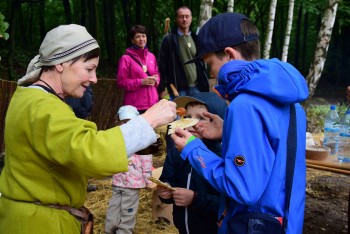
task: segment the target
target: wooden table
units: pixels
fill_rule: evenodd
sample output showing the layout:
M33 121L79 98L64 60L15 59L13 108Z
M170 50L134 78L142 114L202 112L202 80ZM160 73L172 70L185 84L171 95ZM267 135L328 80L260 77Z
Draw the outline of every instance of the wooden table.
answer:
M339 163L337 156L329 156L326 160L322 161L306 159L306 163L307 167L322 170L338 173L348 175L350 175L350 163ZM317 145L322 145L323 141L323 133L315 133L317 134L312 134L314 141Z
M329 156L326 160L322 161L306 159L306 165L307 167L316 169L328 171L341 174L350 175L350 163L339 163L339 162L336 156Z
M326 160L322 161L321 161L306 159L306 165L307 167L326 171L348 175L350 175L350 163L339 163L337 156L329 156ZM321 133L317 134L313 134L313 138L316 144L318 145L322 145L323 141L323 135L324 134ZM350 225L350 192L349 190L348 209L348 233L350 233L349 231Z

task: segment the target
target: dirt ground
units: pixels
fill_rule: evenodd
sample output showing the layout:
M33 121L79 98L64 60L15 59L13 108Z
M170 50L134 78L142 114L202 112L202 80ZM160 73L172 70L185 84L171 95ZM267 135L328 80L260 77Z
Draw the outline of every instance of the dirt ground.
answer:
M309 234L330 233L334 234L341 233L348 233L348 207L350 188L350 176L343 175L309 168L307 170L306 206L305 208L304 229L304 234Z
M306 202L303 234L335 234L350 233L348 225L348 211L350 187L350 176L309 168L307 168ZM142 189L140 193L140 201L137 216L137 221L134 234L142 234L146 233L157 234L174 234L178 233L176 228L163 219L159 220L152 219L152 191ZM88 198L85 205L93 212L95 219L94 233L100 234L104 233L104 220L109 200L111 196L111 177L104 179L93 179L90 183L98 185L99 190L88 193ZM153 164L155 168L161 167L165 159L165 144L159 150L159 154L153 156ZM164 128L160 132L162 141L164 141ZM322 136L318 134L313 134L314 138L318 140Z
M308 168L307 173L306 204L303 234L318 234L322 233L329 234L348 233L348 206L350 187L350 176L349 176ZM154 220L152 217L152 191L142 189L140 195L140 203L137 218L137 223L135 229L136 234L150 233L155 234L167 234L178 233L175 227L164 220ZM86 205L91 209L95 216L95 224L94 233L104 233L103 229L104 225L104 219L109 200L111 195L110 182L110 178L101 180L92 180L92 183L98 185L99 190L89 193ZM164 160L163 156L154 158L154 164L159 167Z

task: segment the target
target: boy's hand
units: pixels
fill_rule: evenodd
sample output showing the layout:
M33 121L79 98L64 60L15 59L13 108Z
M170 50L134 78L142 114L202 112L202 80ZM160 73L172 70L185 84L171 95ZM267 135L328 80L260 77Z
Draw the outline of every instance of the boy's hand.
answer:
M194 191L188 189L182 188L178 188L178 187L175 189L177 190L172 192L174 203L178 206L188 206L192 203L194 195Z
M210 118L210 122L205 121L201 121L197 123L194 127L195 130L204 138L214 140L219 140L222 138L223 122L223 121L218 115L212 114L208 112L205 112L202 114L206 117Z
M170 199L172 196L172 190L169 189L162 186L157 186L157 190L158 196L164 199Z
M176 149L181 152L182 150L185 146L190 137L193 136L193 135L186 130L184 130L180 128L176 128L175 131L175 133L171 135L172 140L173 139Z

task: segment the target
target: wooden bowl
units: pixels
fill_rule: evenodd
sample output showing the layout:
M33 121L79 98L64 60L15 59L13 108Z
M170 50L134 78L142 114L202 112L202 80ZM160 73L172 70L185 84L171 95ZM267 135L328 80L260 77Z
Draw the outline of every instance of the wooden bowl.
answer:
M306 148L306 158L308 159L321 161L326 159L330 154L331 149L329 147L316 145L307 145Z

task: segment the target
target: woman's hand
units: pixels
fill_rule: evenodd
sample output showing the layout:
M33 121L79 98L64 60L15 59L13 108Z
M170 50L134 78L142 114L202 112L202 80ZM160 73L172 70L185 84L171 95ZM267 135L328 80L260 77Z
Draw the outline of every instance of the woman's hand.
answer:
M203 115L206 117L210 118L210 122L206 121L201 121L197 123L194 127L194 128L202 137L207 139L218 140L222 138L223 121L218 115L212 114L208 112L204 112Z
M157 103L152 106L143 114L141 116L154 128L167 124L175 120L176 116L176 105L174 102L166 100L167 99L162 99Z
M171 135L172 140L173 138L174 144L177 150L181 152L184 147L185 147L187 142L192 135L191 133L186 130L184 130L180 128L176 128L175 131L175 133Z
M142 80L142 85L145 86L155 86L156 84L156 78L152 76L149 76L147 77Z
M192 203L194 195L194 191L188 189L182 188L180 188L176 187L175 189L177 190L173 191L172 190L172 194L175 205L180 206L188 206Z

